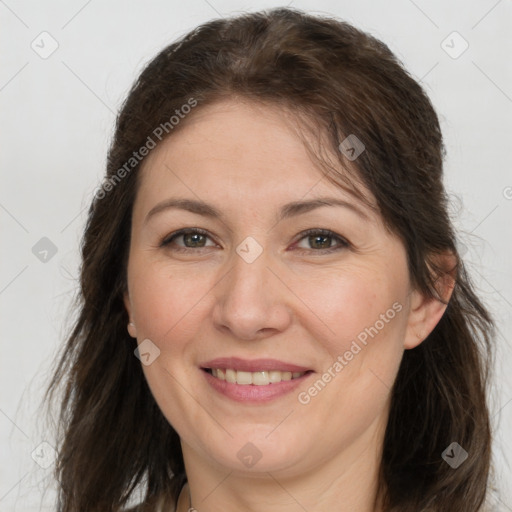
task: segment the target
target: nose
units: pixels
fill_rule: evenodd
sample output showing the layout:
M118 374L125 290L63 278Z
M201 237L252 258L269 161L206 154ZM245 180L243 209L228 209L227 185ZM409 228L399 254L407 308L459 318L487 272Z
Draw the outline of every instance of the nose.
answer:
M227 332L235 339L248 341L262 339L285 331L292 321L292 317L289 297L291 293L277 276L276 268L266 250L256 260L249 263L237 254L233 256L230 269L225 276L214 289L215 297L215 304L213 310L213 320L216 328L222 331L225 336Z

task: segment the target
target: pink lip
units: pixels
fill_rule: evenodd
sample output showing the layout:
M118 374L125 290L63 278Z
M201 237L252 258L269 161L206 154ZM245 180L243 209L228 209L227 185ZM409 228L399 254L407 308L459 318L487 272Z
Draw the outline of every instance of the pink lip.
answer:
M226 357L224 358L219 358L200 364L201 369L202 368L230 369L250 372L265 371L280 371L301 372L305 372L312 369L296 365L273 359L259 359L247 360L234 357Z
M230 383L212 376L211 374L203 370L202 372L207 382L214 390L235 401L240 402L265 403L294 391L307 378L312 374L307 373L298 378L262 386L254 385L241 385L234 383Z
M240 402L266 402L292 392L295 389L307 378L314 372L309 368L273 359L256 359L248 360L235 357L222 357L199 364L207 382L216 391L233 400ZM270 371L307 372L303 376L290 380L262 386L254 385L241 385L216 378L204 369L231 369L239 371L253 372L262 371Z

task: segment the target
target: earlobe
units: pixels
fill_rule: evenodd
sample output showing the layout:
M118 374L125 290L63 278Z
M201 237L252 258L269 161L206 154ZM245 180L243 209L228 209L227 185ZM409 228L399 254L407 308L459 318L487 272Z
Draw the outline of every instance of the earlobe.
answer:
M137 333L135 324L132 319L131 306L131 302L127 291L124 296L124 302L126 310L128 314L129 320L127 327L128 332L132 338L136 338L137 337Z
M424 341L433 330L441 319L446 309L454 289L456 276L455 271L455 256L450 253L443 256L444 268L449 270L445 272L436 279L436 287L439 298L426 295L418 290L411 291L409 316L404 344L404 349L410 349L414 348Z
M128 332L132 338L136 338L137 336L136 327L134 323L133 322L129 322L127 328Z

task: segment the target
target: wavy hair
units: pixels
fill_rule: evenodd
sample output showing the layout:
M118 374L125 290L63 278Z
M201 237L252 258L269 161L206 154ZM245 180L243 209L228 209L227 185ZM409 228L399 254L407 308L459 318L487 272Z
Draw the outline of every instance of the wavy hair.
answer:
M207 22L169 46L148 63L135 82L119 112L107 162L106 181L91 203L81 249L82 259L77 319L47 390L47 401L59 400L59 447L56 474L60 483L58 505L59 512L120 512L130 505L136 490L143 490L138 510L155 510L160 503L172 508L186 479L179 437L156 405L134 351L137 342L126 333L128 318L123 301L132 213L141 161L125 166L159 126L165 125L174 113L193 98L198 101L195 111L220 99L235 96L282 107L295 114L300 126L315 125L338 160L372 192L386 226L401 239L406 249L412 285L431 297L439 298L435 284L448 270L437 264L438 256L451 251L457 259L455 288L442 319L424 342L405 353L394 385L384 443L379 482L386 512L453 511L477 512L485 501L490 468L491 436L486 394L494 329L492 318L477 296L457 250L442 179L444 150L438 118L428 97L385 44L349 24L330 17L313 16L294 9L280 8ZM468 452L468 459L455 471L442 459L442 452L455 440ZM353 163L337 148L352 133L365 143L366 150ZM338 172L326 176L342 187L350 186Z

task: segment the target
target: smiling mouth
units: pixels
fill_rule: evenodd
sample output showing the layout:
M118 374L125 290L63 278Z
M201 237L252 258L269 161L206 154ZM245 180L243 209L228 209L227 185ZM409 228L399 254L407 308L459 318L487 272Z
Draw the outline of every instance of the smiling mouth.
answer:
M202 369L215 378L234 384L243 385L247 385L264 386L278 383L284 381L288 381L297 379L311 372L310 370L302 372L278 371L280 370L262 371L253 372L243 371L239 371L232 369L210 368L204 368Z

